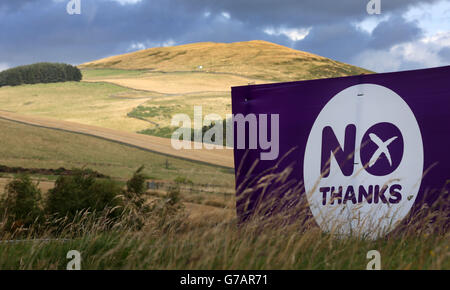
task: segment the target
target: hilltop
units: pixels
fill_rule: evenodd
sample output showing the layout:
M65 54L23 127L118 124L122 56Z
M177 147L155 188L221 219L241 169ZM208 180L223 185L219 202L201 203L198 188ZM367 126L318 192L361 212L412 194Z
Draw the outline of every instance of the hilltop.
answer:
M300 51L265 41L250 41L233 43L196 43L170 47L158 47L110 57L90 62L80 65L83 77L82 82L53 84L25 85L14 87L5 87L0 90L0 104L3 110L8 110L17 113L51 118L135 133L137 132L160 137L170 137L174 129L171 124L172 116L179 114L186 114L193 118L193 106L202 106L203 115L213 113L224 117L231 112L231 87L245 85L354 75L371 72L364 69L339 62L317 55Z
M189 44L170 47L155 47L121 55L113 56L79 65L83 69L104 69L145 70L155 72L190 72L221 73L231 74L256 79L274 81L288 81L353 75L372 72L361 68L336 61L317 55L293 49L265 41L256 40L247 42L225 43L214 43L210 42Z

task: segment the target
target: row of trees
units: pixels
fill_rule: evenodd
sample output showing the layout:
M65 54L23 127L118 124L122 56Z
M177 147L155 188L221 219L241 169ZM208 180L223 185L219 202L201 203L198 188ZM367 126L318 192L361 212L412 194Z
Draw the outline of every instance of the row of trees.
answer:
M37 63L30 65L20 66L0 72L0 86L15 86L23 84L49 83L71 81L80 81L82 77L81 71L76 66L60 63Z

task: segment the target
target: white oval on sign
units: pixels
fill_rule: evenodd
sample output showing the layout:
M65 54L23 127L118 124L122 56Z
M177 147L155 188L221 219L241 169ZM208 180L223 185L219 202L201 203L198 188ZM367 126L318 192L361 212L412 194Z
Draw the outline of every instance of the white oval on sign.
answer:
M316 221L322 230L340 235L349 234L374 238L387 234L407 215L415 201L421 183L424 159L422 137L416 118L407 104L398 94L385 87L372 84L361 84L347 88L336 95L327 103L318 116L310 132L305 151L303 174L306 192L310 208Z

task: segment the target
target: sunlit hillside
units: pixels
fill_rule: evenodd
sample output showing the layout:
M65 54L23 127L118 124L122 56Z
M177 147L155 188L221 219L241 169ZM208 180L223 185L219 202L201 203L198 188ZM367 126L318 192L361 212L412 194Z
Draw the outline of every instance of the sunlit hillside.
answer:
M82 64L79 68L98 68L137 69L160 72L196 71L201 72L228 73L251 78L278 81L289 81L351 75L369 73L367 70L332 60L318 55L296 50L269 42L256 40L247 42L227 43L196 43L171 47L158 47L106 58Z

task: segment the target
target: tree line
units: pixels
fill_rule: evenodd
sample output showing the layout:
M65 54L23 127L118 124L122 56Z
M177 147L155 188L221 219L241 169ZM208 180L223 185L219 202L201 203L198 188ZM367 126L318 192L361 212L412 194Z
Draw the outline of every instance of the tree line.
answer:
M48 83L71 81L80 81L82 77L81 71L75 66L69 64L59 63L37 63L35 64L20 66L0 72L0 87L5 86L15 86L25 84Z

